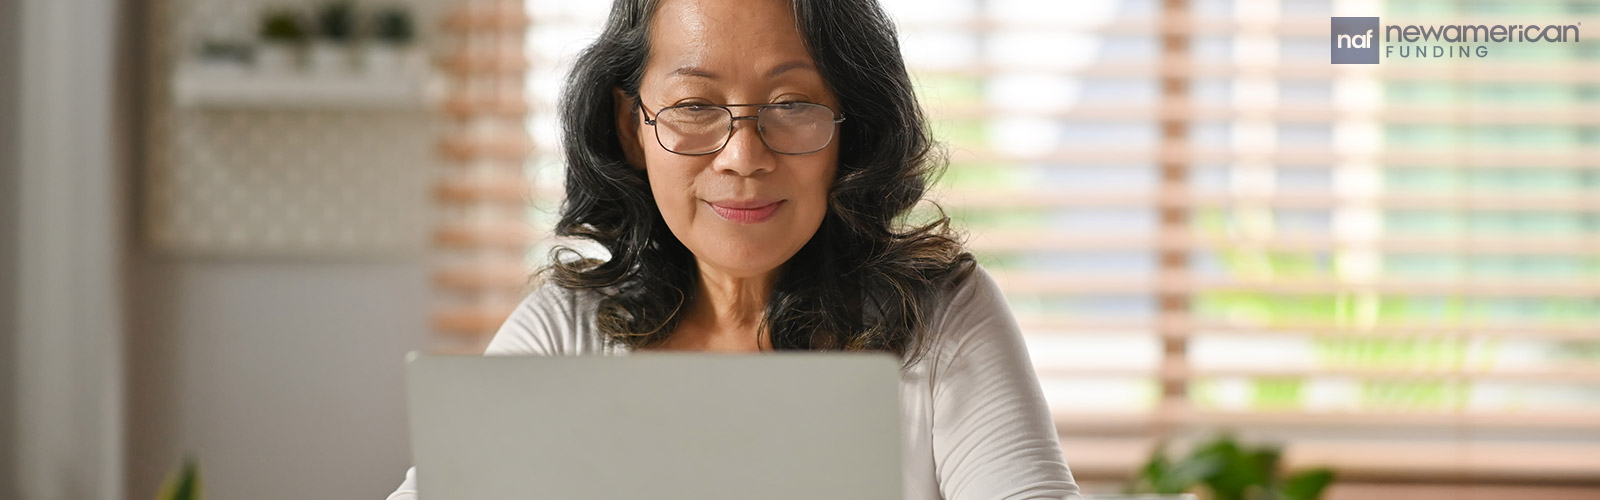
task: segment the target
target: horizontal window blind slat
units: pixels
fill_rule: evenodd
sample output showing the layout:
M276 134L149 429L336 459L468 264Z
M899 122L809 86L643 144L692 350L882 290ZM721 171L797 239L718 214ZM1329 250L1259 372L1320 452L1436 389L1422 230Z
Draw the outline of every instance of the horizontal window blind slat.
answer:
M519 47L508 47L502 46L493 48L479 48L467 49L447 54L440 58L438 65L449 74L459 77L504 75L521 77L533 67L534 61Z
M1529 83L1546 84L1600 84L1600 67L1555 63L1494 63L1484 62L1468 65L1434 66L1426 65L1373 68L1332 65L1325 63L1251 63L1245 64L1180 57L1164 63L1137 60L1097 63L1075 66L1046 62L1018 63L977 63L939 67L923 66L910 68L916 73L929 77L979 78L1002 74L1041 74L1087 78L1148 79L1173 78L1193 80L1250 77L1269 77L1280 81L1354 79L1393 81Z
M468 3L451 11L445 15L440 25L446 32L458 34L470 35L488 33L509 33L513 34L525 32L533 22L521 2L499 1L497 2L478 2Z
M1090 252L1167 250L1172 251L1214 251L1237 250L1290 252L1334 252L1344 250L1357 250L1404 254L1511 255L1600 257L1600 231L1593 235L1551 236L1506 233L1441 236L1407 236L1401 235L1363 238L1328 234L1280 234L1262 237L1197 235L1190 232L1176 232L1168 234L1105 234L1055 233L1016 229L981 229L972 233L968 247L976 251L993 253L1046 251L1061 252Z
M471 292L484 291L529 292L533 270L521 263L503 262L458 265L436 270L433 274L433 285L439 289Z
M516 205L527 205L533 202L534 191L528 181L519 177L502 174L492 177L446 180L440 181L435 188L435 201L447 204L459 204L480 202Z
M1441 367L1387 368L1335 367L1320 366L1310 367L1257 367L1207 368L1195 367L1182 360L1168 360L1155 369L1132 367L1111 368L1105 367L1077 367L1043 366L1036 371L1041 379L1085 377L1122 377L1149 376L1164 380L1181 381L1209 377L1292 378L1300 379L1314 377L1343 378L1370 380L1460 381L1495 380L1533 382L1600 384L1600 368L1579 366L1573 367L1521 368L1489 368L1465 366Z
M540 238L540 231L523 221L490 221L486 222L453 223L441 226L434 233L434 241L436 246L447 248L519 248L529 246Z
M1183 102L1167 107L1136 102L1118 103L1085 102L1068 106L1064 109L1038 108L1019 109L1005 105L942 105L935 100L928 103L930 117L937 119L958 120L1010 118L1047 118L1071 121L1122 122L1145 122L1157 120L1205 121L1262 120L1283 123L1303 123L1316 124L1350 121L1408 124L1463 124L1505 126L1518 125L1554 125L1577 126L1600 125L1600 106L1588 105L1564 106L1537 105L1523 106L1480 106L1449 102L1427 105L1396 104L1369 110L1288 102L1272 105L1242 103L1230 105L1199 102Z
M530 112L532 108L529 102L520 95L499 96L493 95L485 95L477 91L459 90L444 97L439 104L442 111L453 118L464 119L469 117L492 116L504 118L520 118Z
M1161 331L1184 336L1189 332L1231 334L1269 334L1401 338L1467 336L1523 337L1569 340L1600 341L1600 324L1577 323L1553 324L1547 321L1512 322L1508 321L1467 323L1448 320L1422 322L1411 320L1407 322L1387 321L1370 324L1341 324L1333 320L1322 321L1304 320L1274 323L1237 320L1199 319L1186 315L1164 315L1158 318L1089 317L1067 313L1047 314L1023 313L1016 316L1023 331L1031 336L1046 336L1059 334L1143 331Z
M1578 431L1600 431L1600 413L1584 411L1503 413L1463 412L1442 413L1423 411L1332 411L1320 412L1271 410L1261 411L1210 411L1186 409L1166 412L1102 412L1098 413L1057 411L1052 414L1059 433L1066 436L1141 434L1154 427L1201 428L1211 427L1272 429L1311 428L1324 430L1335 429L1469 429L1482 431L1551 430Z
M1134 295L1171 294L1194 295L1211 292L1228 292L1307 295L1376 294L1477 297L1555 297L1600 298L1600 281L1587 279L1519 278L1448 279L1444 278L1378 278L1374 279L1294 278L1273 279L1221 278L1181 276L1153 276L1143 277L1090 275L1052 271L1033 271L1013 273L998 271L995 275L996 280L1007 293L1058 294L1121 294Z
M1366 440L1348 441L1320 440L1298 440L1285 446L1283 460L1285 469L1294 470L1310 467L1333 467L1344 481L1375 480L1415 480L1489 482L1556 480L1593 484L1600 475L1600 447L1582 444L1523 442L1492 443L1420 442ZM1083 477L1129 478L1148 457L1147 453L1129 452L1154 448L1154 441L1143 439L1115 440L1070 437L1062 439L1062 449L1071 462L1075 475Z
M491 159L511 162L525 160L534 154L532 139L522 135L495 135L491 137L479 137L467 134L459 134L444 138L439 145L441 154L452 161L465 162L480 159Z
M1115 145L1099 146L1077 145L1039 153L1024 153L990 150L958 145L952 148L951 160L960 163L1044 163L1068 165L1145 164L1164 162L1191 165L1226 165L1248 160L1278 165L1324 165L1356 163L1393 167L1553 168L1600 169L1600 147L1584 146L1541 149L1466 146L1434 149L1377 149L1369 151L1344 151L1323 146L1286 146L1274 149L1223 148L1203 145L1183 146L1169 144L1150 147L1134 145Z
M1345 206L1369 206L1389 209L1522 212L1529 211L1558 212L1600 212L1600 195L1583 194L1569 195L1529 194L1403 194L1365 195L1316 192L1294 193L1283 192L1259 195L1194 193L1175 190L1155 193L1024 189L966 189L942 191L936 194L937 201L952 207L978 208L1105 208L1223 207L1236 205L1267 206L1278 208L1324 209Z

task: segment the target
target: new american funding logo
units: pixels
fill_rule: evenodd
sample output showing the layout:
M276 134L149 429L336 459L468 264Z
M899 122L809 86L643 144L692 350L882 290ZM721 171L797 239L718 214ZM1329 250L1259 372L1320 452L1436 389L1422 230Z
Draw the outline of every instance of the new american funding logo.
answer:
M1565 25L1512 24L1508 25L1395 25L1381 26L1380 17L1332 17L1330 41L1332 64L1378 64L1381 59L1435 59L1486 58L1491 54L1489 43L1578 43L1581 23Z

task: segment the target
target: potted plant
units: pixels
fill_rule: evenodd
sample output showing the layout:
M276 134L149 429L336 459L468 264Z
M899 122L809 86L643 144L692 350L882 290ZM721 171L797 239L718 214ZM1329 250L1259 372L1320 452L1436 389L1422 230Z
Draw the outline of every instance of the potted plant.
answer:
M403 7L393 6L375 11L372 22L372 40L367 50L366 65L370 71L381 73L391 73L420 70L424 59L414 47L415 27L411 13Z
M297 64L298 55L306 37L306 31L299 16L292 10L277 9L266 12L262 17L259 31L260 43L255 52L253 65L259 70L269 72L283 72L294 68Z
M325 4L318 12L316 21L317 37L312 47L311 58L311 65L314 70L320 72L336 72L349 70L352 64L356 25L354 7L351 2L342 0Z
M1163 447L1158 447L1127 489L1129 494L1171 494L1201 492L1208 500L1317 500L1334 478L1333 472L1325 468L1305 469L1280 478L1280 450L1273 446L1252 447L1239 443L1230 435L1224 434L1193 449L1187 457L1177 461L1169 460Z

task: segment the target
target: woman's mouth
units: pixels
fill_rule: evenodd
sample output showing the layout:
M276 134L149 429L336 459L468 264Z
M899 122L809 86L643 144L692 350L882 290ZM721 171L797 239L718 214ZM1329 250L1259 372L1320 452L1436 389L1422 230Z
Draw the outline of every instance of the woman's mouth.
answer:
M751 200L743 201L730 200L715 202L706 202L718 216L731 222L752 224L762 222L772 218L780 207L784 204L786 200L771 201L767 200Z

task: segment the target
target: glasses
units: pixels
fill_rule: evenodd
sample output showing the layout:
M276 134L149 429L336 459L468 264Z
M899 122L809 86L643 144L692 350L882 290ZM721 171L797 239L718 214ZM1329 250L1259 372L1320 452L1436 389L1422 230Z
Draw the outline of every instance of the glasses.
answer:
M737 120L754 120L763 143L774 152L787 155L804 155L822 150L831 143L837 125L846 119L825 105L801 102L788 103L715 105L709 104L684 104L663 108L651 119L649 109L640 104L646 113L645 123L655 128L658 143L668 151L682 155L696 156L713 154L723 149L731 138ZM754 116L734 116L731 107L758 107Z

